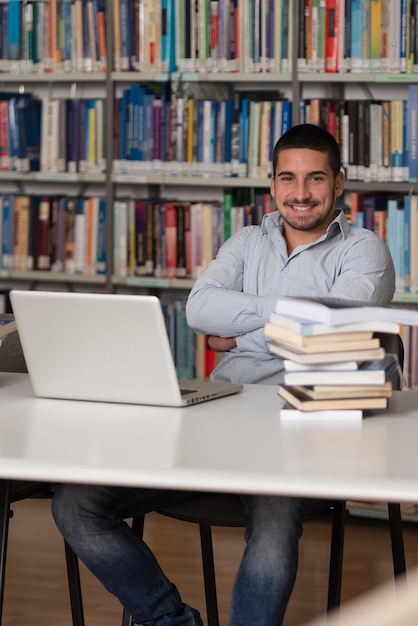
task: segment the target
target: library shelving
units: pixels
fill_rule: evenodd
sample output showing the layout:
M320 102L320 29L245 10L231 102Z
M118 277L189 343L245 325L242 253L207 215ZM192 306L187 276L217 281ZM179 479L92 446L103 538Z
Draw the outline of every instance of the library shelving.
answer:
M367 16L370 36L365 38L369 56L360 60L354 56L354 38L351 72L348 68L348 52L341 45L348 41L343 20L355 30L354 17L346 12L351 2L336 2L335 35L327 32L328 3L312 3L301 0L287 0L252 3L242 0L210 3L210 14L204 1L186 2L172 0L147 2L118 0L102 2L61 1L21 2L11 0L13 11L22 10L20 40L9 42L4 7L10 3L0 3L0 27L6 35L0 38L0 93L32 94L45 105L54 100L99 102L98 109L92 112L101 128L101 137L92 136L102 147L102 162L55 171L51 164L43 171L16 171L0 167L0 196L73 198L104 200L106 207L104 240L106 263L98 273L94 268L66 271L63 262L60 271L51 263L51 270L7 267L0 263L0 284L6 288L19 284L32 289L36 287L116 291L120 290L187 293L193 283L193 276L122 275L115 271L115 206L118 201L142 199L160 203L211 203L215 208L224 205L226 193L244 204L254 203L256 195L268 193L271 147L284 126L276 125L273 133L271 123L280 113L271 114L274 103L289 103L287 124L301 122L303 101L316 100L317 104L336 101L407 101L418 74L413 20L400 15L402 2L382 0L380 23L382 37L392 36L399 16L399 38L392 41L391 52L381 47L378 55L371 45L375 14ZM260 163L225 166L225 152L215 166L203 173L194 153L187 154L187 163L180 164L176 150L180 137L173 130L179 120L178 99L215 102L207 116L225 115L226 102L234 99L257 111L246 122L246 131L241 130L242 120L236 122L250 145L252 128L260 122L270 143L261 149ZM115 152L127 125L120 127L118 106L130 93L141 99L146 93L154 103L168 95L167 107L173 107L165 121L173 128L167 140L170 157L147 160L135 153L122 155ZM365 194L382 193L403 198L418 193L418 182L403 171L393 179L388 167L382 180L369 173L346 179L346 203L352 193ZM29 48L31 17L35 23L39 10L57 26L47 49L39 47L42 39L34 33L33 48ZM418 303L418 293L398 292L394 300L414 306ZM76 123L65 131L67 141L78 135L81 125ZM336 71L324 71L329 56L340 64ZM399 39L399 58L390 58ZM131 113L137 101L125 102ZM138 123L145 132L147 123L142 117ZM266 101L265 119L258 112ZM408 56L403 41L411 42ZM155 126L153 140L162 131ZM255 133L256 146L264 143ZM249 146L242 158L249 159ZM230 132L224 122L223 133Z

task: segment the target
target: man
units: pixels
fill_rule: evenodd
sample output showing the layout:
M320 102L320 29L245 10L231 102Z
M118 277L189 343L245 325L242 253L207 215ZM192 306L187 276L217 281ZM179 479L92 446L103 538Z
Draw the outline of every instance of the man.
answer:
M384 304L391 302L395 288L394 267L387 247L372 231L350 227L343 213L335 211L335 200L344 193L344 181L338 145L328 132L314 125L306 124L293 127L278 140L273 153L273 173L270 190L279 211L266 215L261 226L245 227L226 242L201 278L196 281L189 297L187 309L188 323L196 332L211 335L208 342L212 348L226 353L212 375L217 381L276 384L281 381L282 361L268 351L264 338L263 329L278 296L335 297Z
M341 213L335 214L335 198L343 193L344 183L338 147L331 135L315 126L303 125L289 130L279 141L274 151L271 192L280 211L264 217L262 226L244 228L225 243L218 255L195 285L189 297L187 312L190 325L198 332L212 335L211 346L226 353L212 376L217 380L275 384L281 379L282 361L268 352L264 339L263 328L278 295L327 295L381 303L389 302L394 292L394 270L387 247L372 232L351 229ZM58 527L75 552L110 592L116 595L137 624L149 626L201 626L199 611L183 603L176 588L166 577L146 545L123 520L185 499L193 494L159 490L78 485L63 485L54 498L53 511ZM230 626L278 626L282 623L297 571L298 542L302 532L303 516L311 502L295 498L242 496L247 514L246 536L247 544L234 587Z

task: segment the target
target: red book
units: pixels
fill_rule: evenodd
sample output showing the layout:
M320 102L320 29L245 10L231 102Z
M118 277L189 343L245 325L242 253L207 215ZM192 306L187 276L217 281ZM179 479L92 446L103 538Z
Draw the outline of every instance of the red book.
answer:
M166 234L165 238L166 248L166 274L167 278L172 279L176 278L177 274L177 214L175 204L167 202L165 206L165 226Z
M338 12L339 0L326 0L325 25L325 72L338 72Z
M184 233L185 245L186 267L186 274L187 278L192 278L192 250L191 221L191 207L188 203L184 205Z

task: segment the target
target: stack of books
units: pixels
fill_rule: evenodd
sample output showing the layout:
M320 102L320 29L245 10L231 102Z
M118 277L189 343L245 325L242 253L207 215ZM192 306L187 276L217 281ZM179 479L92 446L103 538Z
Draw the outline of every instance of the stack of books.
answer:
M387 307L368 306L350 301L316 300L296 298L280 298L263 331L270 351L284 359L283 383L279 386L278 393L287 402L281 412L281 418L294 418L299 417L359 419L363 417L363 411L386 408L392 393L392 379L399 369L397 354L386 354L375 333L399 334L401 323L418 325L418 312Z

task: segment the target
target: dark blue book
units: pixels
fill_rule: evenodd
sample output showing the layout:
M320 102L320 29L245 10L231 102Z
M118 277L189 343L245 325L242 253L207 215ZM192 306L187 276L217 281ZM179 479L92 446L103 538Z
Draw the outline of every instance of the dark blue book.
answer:
M142 148L144 161L152 161L153 157L154 128L154 105L155 95L152 93L145 93L143 99L144 104L143 117L143 143Z
M147 202L144 200L136 200L135 203L135 274L141 276L146 275L147 244Z
M72 98L66 101L66 122L67 132L66 155L67 171L71 173L76 173L79 171L80 151L80 134L77 129L80 129L80 99Z
M170 122L171 118L171 82L164 82L161 86L162 113L161 118L161 160L165 162L169 161L171 134Z
M17 169L23 172L40 170L41 138L41 126L42 104L41 100L23 98L19 98L16 104L16 111L19 130L19 142L17 160Z
M282 134L283 134L292 127L292 106L291 102L287 100L283 100L282 107Z
M87 118L88 100L84 99L80 99L79 104L79 166L78 171L85 172L87 168Z
M120 146L120 159L124 160L129 158L129 137L128 133L129 123L129 110L130 94L129 89L124 89L122 92L122 96L120 108L120 122L119 126Z
M243 177L247 175L248 153L249 127L249 110L250 100L247 98L243 98L241 101L240 120L240 137L239 166L239 176Z
M14 216L14 197L11 195L6 195L2 197L2 216L1 239L1 268L7 270L11 270L13 266L13 250Z
M232 176L232 131L233 109L233 98L228 98L224 101L225 109L225 117L224 140L224 176Z
M99 198L98 203L97 243L96 268L96 274L104 274L106 271L106 206L106 200L103 198Z

